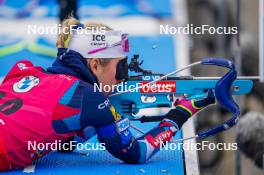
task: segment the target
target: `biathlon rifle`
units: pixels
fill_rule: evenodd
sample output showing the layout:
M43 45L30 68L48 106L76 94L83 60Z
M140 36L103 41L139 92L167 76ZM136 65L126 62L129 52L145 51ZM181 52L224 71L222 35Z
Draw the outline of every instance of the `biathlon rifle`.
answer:
M170 109L174 107L173 103L180 97L184 96L188 99L200 99L206 97L209 90L213 90L217 102L224 108L232 113L232 117L228 120L220 124L213 128L198 133L195 137L204 138L218 133L228 129L235 125L238 121L240 113L239 107L231 96L234 95L241 95L249 93L253 86L253 81L246 79L237 79L237 73L233 62L222 58L206 58L165 75L154 73L148 70L144 70L141 66L143 62L139 62L138 55L134 55L128 67L130 71L138 74L130 77L122 86L132 87L134 88L128 90L114 93L110 95L110 100L112 104L121 115L130 119L131 121L136 120L143 122L161 121L164 117L161 112L165 109ZM207 77L201 78L190 76L172 76L186 69L188 69L200 65L209 65L223 67L230 70L223 76L218 78L213 78ZM158 110L158 114L152 114L154 110ZM143 114L144 110L151 115Z

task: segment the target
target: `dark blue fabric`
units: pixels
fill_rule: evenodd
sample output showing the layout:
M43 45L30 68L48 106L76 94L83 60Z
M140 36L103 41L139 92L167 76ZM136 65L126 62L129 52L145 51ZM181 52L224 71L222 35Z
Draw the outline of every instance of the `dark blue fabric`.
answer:
M114 123L98 128L97 129L97 133L102 137L109 137L115 134L116 134L116 130L117 130L115 123Z
M98 82L96 78L92 73L87 66L87 63L85 59L78 53L74 51L63 48L59 48L58 50L57 57L55 61L52 65L52 67L49 67L47 70L48 72L60 74L67 74L72 75L88 83L93 84Z

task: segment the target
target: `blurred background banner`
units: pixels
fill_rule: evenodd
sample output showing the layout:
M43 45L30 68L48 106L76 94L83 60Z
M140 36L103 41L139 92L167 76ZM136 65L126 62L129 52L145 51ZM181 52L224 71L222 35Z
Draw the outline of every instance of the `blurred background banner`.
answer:
M159 17L172 17L172 5L170 0L163 0L162 4L159 0L104 0L81 0L77 1L71 0L67 2L63 0L31 0L33 1L23 0L18 1L10 0L1 0L0 5L0 17L11 18L21 18L23 17L38 18L57 17L59 14L59 6L58 2L62 4L62 6L67 3L76 4L76 8L78 9L78 13L77 13L80 18L87 18L103 16L112 17L117 17L131 15L147 15Z

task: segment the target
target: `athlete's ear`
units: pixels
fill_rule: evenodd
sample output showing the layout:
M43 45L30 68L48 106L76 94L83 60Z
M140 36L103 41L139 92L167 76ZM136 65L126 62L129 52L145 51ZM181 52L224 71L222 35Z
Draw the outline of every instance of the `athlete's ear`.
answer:
M88 67L97 78L100 77L100 76L102 72L102 67L100 63L100 60L96 58L92 58L94 59L87 59L87 61Z

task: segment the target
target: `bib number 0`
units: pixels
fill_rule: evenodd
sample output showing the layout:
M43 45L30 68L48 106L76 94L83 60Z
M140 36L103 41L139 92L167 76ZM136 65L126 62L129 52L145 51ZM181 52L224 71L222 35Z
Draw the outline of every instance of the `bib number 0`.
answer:
M11 99L7 101L4 102L5 96L6 98L6 93L0 91L0 113L2 113L6 115L10 115L14 113L19 110L22 106L23 105L23 101L21 99L17 98Z

